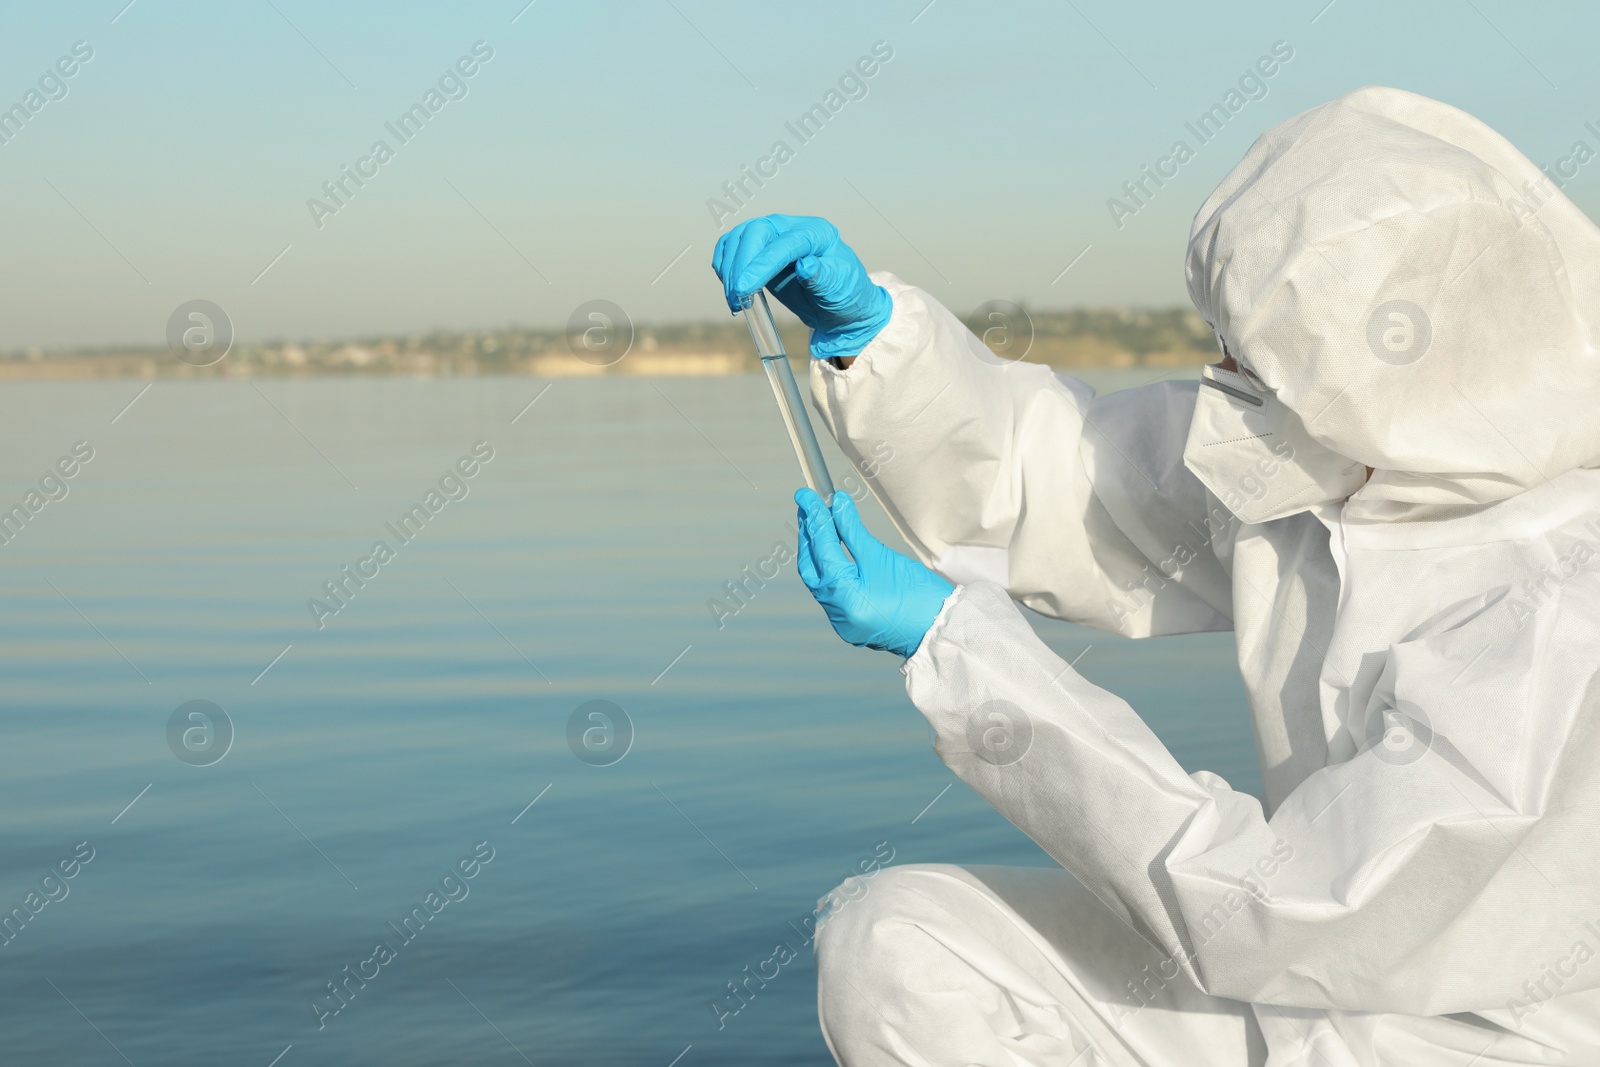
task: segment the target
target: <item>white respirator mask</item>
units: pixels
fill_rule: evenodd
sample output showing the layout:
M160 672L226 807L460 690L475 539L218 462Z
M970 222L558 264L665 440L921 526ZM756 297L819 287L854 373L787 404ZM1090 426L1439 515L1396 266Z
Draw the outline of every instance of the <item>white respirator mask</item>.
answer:
M1204 367L1195 409L1184 452L1185 466L1243 523L1260 523L1301 512L1320 504L1344 500L1366 483L1366 466L1339 455L1310 436L1302 420L1250 372L1238 373L1209 365Z

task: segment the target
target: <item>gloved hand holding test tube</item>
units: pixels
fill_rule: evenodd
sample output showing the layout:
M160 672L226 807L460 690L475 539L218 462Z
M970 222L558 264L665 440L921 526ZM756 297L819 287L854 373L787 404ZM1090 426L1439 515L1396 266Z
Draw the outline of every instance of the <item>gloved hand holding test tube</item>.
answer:
M831 503L834 487L802 397L777 330L773 316L763 291L758 290L745 299L740 314L750 331L808 486L827 503Z
M746 318L808 484L825 501L832 501L833 486L762 289L766 287L811 330L810 355L842 369L844 361L858 355L890 320L893 304L886 290L872 282L856 254L840 240L837 229L824 218L772 215L740 223L717 240L711 265L724 285L727 307Z
M724 282L728 306L746 319L808 485L794 494L799 511L797 570L821 605L838 635L850 643L912 657L955 586L920 562L887 547L866 529L849 494L836 494L763 290L765 285L811 329L810 355L841 370L860 354L891 318L892 302L887 291L872 282L856 255L838 239L837 229L824 219L771 216L742 223L718 241L712 265Z

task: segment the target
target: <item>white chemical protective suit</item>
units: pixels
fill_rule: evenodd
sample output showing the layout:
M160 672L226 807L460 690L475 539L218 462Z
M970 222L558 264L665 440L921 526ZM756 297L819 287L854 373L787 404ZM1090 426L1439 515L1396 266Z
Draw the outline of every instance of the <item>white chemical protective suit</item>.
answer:
M928 294L883 274L894 317L848 369L814 366L813 399L847 456L871 470L878 498L918 557L959 585L903 673L946 764L1058 861L1065 871L915 865L880 872L863 898L836 908L818 938L819 1004L825 1034L842 1065L1244 1065L1350 1067L1600 1063L1600 407L1600 232L1521 153L1470 115L1409 93L1371 87L1286 121L1261 138L1197 213L1187 254L1188 289L1242 368L1207 385L1164 382L1103 396L1040 365L1002 362ZM1265 803L1207 772L1187 775L1128 703L1086 681L1036 638L1015 604L1134 637L1233 628L1264 776Z

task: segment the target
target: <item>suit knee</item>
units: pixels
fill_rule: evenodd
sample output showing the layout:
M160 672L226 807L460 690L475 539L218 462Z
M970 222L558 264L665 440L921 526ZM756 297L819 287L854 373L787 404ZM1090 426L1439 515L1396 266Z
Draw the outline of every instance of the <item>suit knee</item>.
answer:
M826 980L826 972L839 967L855 981L873 973L900 973L910 961L906 957L914 955L919 943L929 941L924 930L950 872L960 870L949 865L919 864L883 868L872 874L848 878L822 900L815 941L819 979Z

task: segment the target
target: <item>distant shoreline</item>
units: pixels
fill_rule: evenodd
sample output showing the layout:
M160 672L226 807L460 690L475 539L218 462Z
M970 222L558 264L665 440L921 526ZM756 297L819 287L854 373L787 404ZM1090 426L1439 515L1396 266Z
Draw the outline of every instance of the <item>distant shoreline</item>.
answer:
M218 363L205 367L189 365L164 348L134 347L46 351L37 349L0 355L0 381L82 380L516 376L556 378L609 376L718 377L758 372L759 367L742 324L732 321L637 327L623 356L605 366L559 331L507 330L477 333L439 332L332 342L281 341L237 345ZM1000 355L1063 369L1106 370L1195 366L1217 357L1210 330L1191 309L1088 309L1064 312L1027 312L1022 319L997 328L993 311L970 315L968 325ZM803 367L808 333L791 319L782 328L785 345L796 365Z

